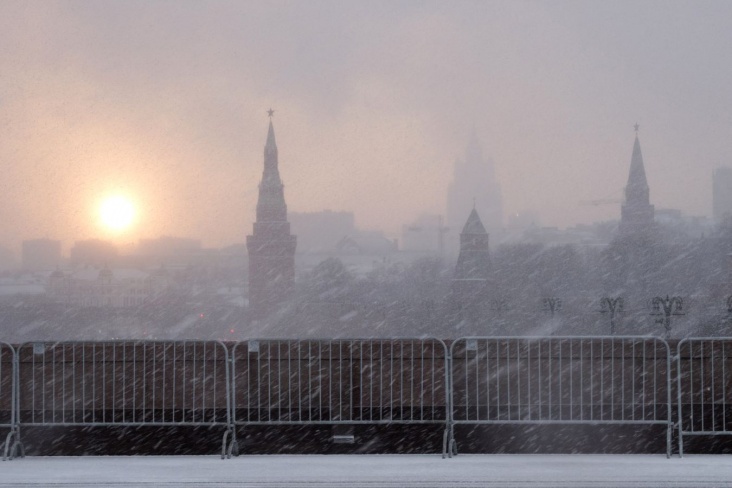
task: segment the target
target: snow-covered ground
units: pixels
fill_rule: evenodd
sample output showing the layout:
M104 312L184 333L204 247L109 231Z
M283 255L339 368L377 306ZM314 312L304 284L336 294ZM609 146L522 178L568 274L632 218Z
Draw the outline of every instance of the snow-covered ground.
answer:
M170 488L179 486L208 488L259 487L365 487L372 488L395 487L554 487L732 487L732 456L709 455L667 459L661 455L464 455L444 460L435 455L302 455L298 456L243 456L224 461L215 456L145 457L29 457L0 464L0 487L108 488Z

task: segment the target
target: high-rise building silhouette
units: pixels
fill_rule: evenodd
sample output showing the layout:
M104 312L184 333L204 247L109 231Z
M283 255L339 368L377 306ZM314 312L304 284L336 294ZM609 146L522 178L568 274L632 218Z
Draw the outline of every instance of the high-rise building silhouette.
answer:
M501 230L503 223L503 214L501 189L495 177L493 160L489 157L484 156L477 134L473 131L465 152L465 157L455 162L453 179L448 188L447 201L447 218L446 225L449 229L446 242L448 250L453 253L458 250L458 232L471 208L477 209L483 217L485 225L489 232L495 236Z
M718 223L723 221L728 218L732 217L732 168L726 166L715 169L713 175L713 190L712 194L713 202L713 214L714 220Z
M628 181L625 191L625 201L621 209L621 217L619 229L622 235L635 235L649 232L654 226L654 206L649 203L649 188L646 177L639 139L637 133L638 126L636 124L636 135L632 155Z
M284 186L281 180L278 167L278 153L270 111L270 120L266 144L264 150L264 166L256 210L256 220L253 226L253 234L247 237L247 247L249 259L249 304L252 317L258 319L271 314L292 295L294 288L294 256L296 248L296 237L290 233L290 225L287 219L287 208L284 197Z

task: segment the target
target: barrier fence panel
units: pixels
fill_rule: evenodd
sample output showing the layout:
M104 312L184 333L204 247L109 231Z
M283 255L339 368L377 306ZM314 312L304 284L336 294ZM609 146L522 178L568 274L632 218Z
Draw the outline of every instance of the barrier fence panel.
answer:
M667 426L667 456L671 456L671 428L670 357L668 344L661 339L646 337L559 337L539 338L517 337L471 337L456 340L451 346L451 409L449 454L455 453L453 425L460 424L655 424Z
M230 423L228 351L224 344L218 342L178 341L102 341L98 342L39 342L22 344L18 350L18 419L21 426L226 426L223 441L225 446Z
M439 339L343 339L339 340L255 340L237 343L233 348L232 385L232 415L234 425L343 424L446 424L448 399L447 385L447 346ZM230 447L230 453L239 447L234 441Z
M677 372L679 453L683 456L684 436L699 435L711 436L732 434L732 338L689 338L680 340L677 346Z
M16 369L15 352L12 346L6 343L0 342L0 428L9 432L4 436L3 451L3 460L14 457L15 447L17 442L16 403Z

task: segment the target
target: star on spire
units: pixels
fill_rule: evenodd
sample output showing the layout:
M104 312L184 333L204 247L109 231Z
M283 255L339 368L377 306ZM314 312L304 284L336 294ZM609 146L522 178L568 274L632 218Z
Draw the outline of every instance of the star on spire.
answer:
M270 108L271 109L267 110L267 113L270 119L273 117L275 111L274 110Z
M634 128L634 129L636 133L637 134L639 130L639 126L640 127L638 123L635 123Z

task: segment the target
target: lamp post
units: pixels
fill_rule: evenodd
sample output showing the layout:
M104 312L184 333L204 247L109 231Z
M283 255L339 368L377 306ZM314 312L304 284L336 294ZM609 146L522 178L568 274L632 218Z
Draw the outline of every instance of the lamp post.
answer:
M560 298L552 297L548 297L543 299L544 307L551 315L552 319L558 311L562 309L562 301Z
M660 296L654 297L652 300L652 310L651 315L659 316L656 322L664 325L666 339L670 338L671 328L671 316L677 316L684 315L683 308L683 302L682 298L677 296L671 297L667 295L665 298Z
M617 314L623 311L624 306L622 297L602 297L600 301L600 308L599 312L605 314L609 314L610 326L610 335L616 335L615 319Z

